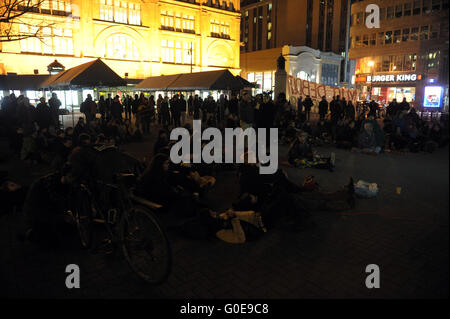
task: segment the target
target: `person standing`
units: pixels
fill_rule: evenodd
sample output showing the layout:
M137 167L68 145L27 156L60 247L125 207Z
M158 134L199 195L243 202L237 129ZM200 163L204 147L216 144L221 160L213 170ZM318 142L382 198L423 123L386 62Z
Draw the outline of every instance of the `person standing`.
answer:
M377 103L373 100L372 100L369 105L369 110L368 117L373 116L376 118L377 117L378 103Z
M326 96L322 96L322 99L319 103L319 111L320 121L323 121L325 118L328 112L328 103L326 99Z
M106 120L109 121L111 118L111 109L113 102L113 100L111 96L111 93L108 93L107 98L105 102L106 108L105 112L106 116Z
M192 117L193 115L193 103L194 99L192 95L192 93L189 97L187 102L188 106L188 113L189 117Z
M354 121L355 120L355 116L356 112L355 113L355 108L351 100L350 100L347 105L345 113L346 113L346 118L350 120L350 121Z
M131 121L132 105L132 101L131 97L127 94L125 97L124 101L125 117L126 119L130 119Z
M50 111L52 115L53 123L57 129L58 127L59 129L59 109L62 103L61 102L58 98L56 93L52 93L52 97L49 99L49 103Z
M111 117L121 122L123 118L122 119L123 108L122 104L120 102L120 97L117 95L116 95L111 106Z
M104 122L105 122L106 118L106 102L103 94L102 96L100 96L98 104L98 109L101 116L101 121Z
M410 108L410 104L407 102L405 96L400 104L400 110L403 111L408 111L409 113Z
M183 125L185 124L186 120L187 103L182 94L181 94L180 98L178 102L180 107L181 123Z
M88 94L87 97L80 107L80 111L85 114L86 119L86 123L88 124L95 119L97 109L97 105L96 104L92 99L92 98L91 94Z
M307 121L310 121L310 112L313 105L313 103L309 95L307 95L305 99L302 104L303 104L305 112L305 116Z
M199 120L200 118L200 112L202 105L201 107L201 102L198 95L196 94L193 101L193 117L195 120Z
M303 111L303 103L302 96L299 96L297 100L297 115L300 119L300 117Z
M166 128L170 125L170 121L169 104L169 100L167 96L166 95L161 103L161 124Z

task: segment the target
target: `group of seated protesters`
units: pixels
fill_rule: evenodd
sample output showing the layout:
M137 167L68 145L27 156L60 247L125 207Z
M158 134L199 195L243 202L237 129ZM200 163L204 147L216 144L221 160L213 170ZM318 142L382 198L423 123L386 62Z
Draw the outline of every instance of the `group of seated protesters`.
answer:
M310 226L309 217L311 212L317 210L345 210L354 206L353 181L336 192L324 193L319 191L314 183L306 182L302 185L296 185L282 169L271 175L258 174L260 163L245 163L237 165L240 189L239 196L228 211L220 213L213 211L203 200L205 192L216 183L211 165L201 164L184 165L171 163L169 155L172 143L169 139L170 132L163 128L158 134L153 150L153 156L150 162L144 163L127 159L116 168L130 166L139 177L134 187L135 194L164 206L160 213L175 214L182 220L181 229L188 236L208 237L213 235L229 243L241 243L262 232L271 229L281 221L289 220L296 230ZM55 209L61 216L68 210L66 197L71 183L101 175L107 176L113 168L108 170L106 163L122 163L122 160L109 160L121 152L114 146L142 139L142 132L128 120L120 121L112 119L105 121L95 119L86 124L84 118L79 118L76 127L59 130L50 125L44 128L37 125L18 127L11 139L11 147L26 161L48 163L57 172L42 178L31 186L24 210L32 216L31 222L38 229L54 217ZM331 144L341 148L375 154L389 150L431 151L448 143L448 129L445 122L423 122L412 108L408 113L403 110L386 116L382 129L374 115L360 116L356 119L345 117L333 122L322 118L316 125L307 120L298 122L298 115L287 110L276 113L275 126L282 128L282 137L289 143L289 163L296 167L309 167L333 170L335 158L334 152L328 157L317 154L315 146ZM231 112L226 120L229 125L236 128L240 123L236 112ZM6 192L17 191L21 188L14 184L8 183L1 186ZM264 114L273 112L271 101L266 101L270 106L267 110L263 107L258 111ZM99 157L97 152L103 152L106 148L109 152L103 158ZM64 171L65 163L70 163L70 171ZM260 127L266 127L265 123L259 119ZM188 123L185 127L192 133Z
M362 152L375 155L381 152L395 152L402 151L417 152L422 151L431 153L438 148L446 146L449 140L448 129L448 121L425 121L420 118L412 107L409 112L403 110L393 116L386 115L381 126L373 114L366 118L362 116L355 120L341 118L334 126L330 121L320 120L313 126L308 120L299 127L291 122L281 138L290 143L289 162L294 165L297 161L312 160L313 146L333 145L339 148Z

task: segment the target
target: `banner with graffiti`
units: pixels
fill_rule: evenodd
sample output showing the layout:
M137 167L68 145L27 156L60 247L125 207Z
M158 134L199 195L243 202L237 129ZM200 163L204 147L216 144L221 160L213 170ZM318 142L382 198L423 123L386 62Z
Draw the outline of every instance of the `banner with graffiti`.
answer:
M350 100L354 103L356 103L358 96L358 90L355 89L341 88L324 85L300 79L290 75L288 75L288 84L287 82L288 99L291 103L291 105L296 105L298 97L302 96L303 100L308 94L312 100L321 101L322 96L326 96L327 101L330 102L334 96L338 95L342 98L344 98L348 101Z

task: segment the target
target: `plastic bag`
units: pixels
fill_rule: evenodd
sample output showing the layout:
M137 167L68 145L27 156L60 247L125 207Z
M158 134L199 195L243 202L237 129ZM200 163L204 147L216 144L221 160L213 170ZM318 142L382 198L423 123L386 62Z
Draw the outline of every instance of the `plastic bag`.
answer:
M377 196L378 190L378 186L376 183L372 183L361 180L360 180L354 185L355 187L355 194L360 197L365 198L372 198Z

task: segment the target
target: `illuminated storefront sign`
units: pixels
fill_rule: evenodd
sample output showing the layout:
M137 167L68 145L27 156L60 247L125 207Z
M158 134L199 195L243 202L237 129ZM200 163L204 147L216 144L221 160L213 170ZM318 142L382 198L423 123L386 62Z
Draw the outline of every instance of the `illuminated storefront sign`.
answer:
M423 106L429 108L439 108L441 107L442 99L442 87L434 86L426 86L425 89Z
M416 74L398 74L396 75L392 74L388 74L386 75L368 75L367 78L367 82L375 83L376 82L413 82L421 79L421 76Z

